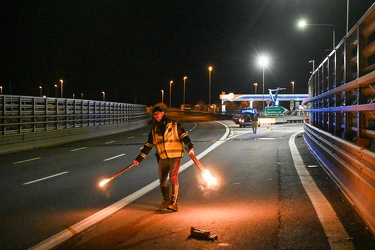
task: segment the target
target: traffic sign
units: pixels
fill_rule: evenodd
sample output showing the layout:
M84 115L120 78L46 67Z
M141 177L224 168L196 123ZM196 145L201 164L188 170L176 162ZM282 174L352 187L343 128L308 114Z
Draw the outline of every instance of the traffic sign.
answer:
M265 114L268 115L280 115L285 113L286 111L287 113L287 109L283 108L285 107L279 106L275 106L273 107L266 107L265 110Z

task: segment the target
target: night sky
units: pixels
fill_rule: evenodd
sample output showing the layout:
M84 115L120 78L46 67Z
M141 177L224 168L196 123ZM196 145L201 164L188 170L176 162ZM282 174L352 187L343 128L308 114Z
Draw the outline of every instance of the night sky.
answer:
M0 50L1 54L0 81L4 94L39 96L39 86L43 86L43 94L52 97L56 96L54 85L64 79L64 97L80 97L82 92L85 99L101 100L103 90L108 101L153 105L161 101L161 90L165 90L164 103L169 103L169 83L172 79L172 106L178 107L183 102L183 77L187 75L186 88L186 103L208 102L208 67L213 66L211 89L212 102L219 103L219 95L223 92L254 94L254 82L262 83L262 68L256 64L259 54L267 54L270 58L270 64L265 71L265 88L285 87L284 94L291 93L291 81L295 81L295 93L307 93L307 84L312 68L311 59L318 66L328 54L327 49L332 49L332 27L309 26L303 31L295 26L302 16L311 23L335 25L337 43L344 37L346 26L346 0L170 0L150 1L146 0L96 1L75 0L15 1L0 4ZM374 0L351 0L350 7L349 31L373 4Z

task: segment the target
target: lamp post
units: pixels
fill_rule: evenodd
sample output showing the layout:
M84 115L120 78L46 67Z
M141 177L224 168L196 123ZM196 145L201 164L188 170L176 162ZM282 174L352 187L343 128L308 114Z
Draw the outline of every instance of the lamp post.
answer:
M173 82L171 79L170 84L170 89L169 102L169 106L171 109L171 104L172 90L171 92Z
M81 99L83 99L84 95L85 94L81 93Z
M265 68L268 64L269 59L267 59L269 58L263 55L258 58L258 63L260 67L261 65L262 69L263 80L262 87L263 100L262 102L263 112L265 111L264 108L264 77L265 79L264 74Z
M254 83L255 92L254 90L255 94L257 94L257 91L258 83Z
M349 18L349 2L351 1L347 0L347 9L346 24L346 35L348 32Z
M164 105L164 90L161 90L162 96L162 102Z
M54 85L55 91L55 98L57 98L57 89L58 85L56 84Z
M294 94L294 83L295 85L294 81L291 82L292 86L292 94Z
M61 78L60 82L61 88L61 98L63 98L63 81Z
M42 86L39 86L40 97L42 97Z
M4 87L0 86L0 94L3 94L3 88Z
M105 101L105 92L103 90L102 93L103 101Z
M332 24L312 24L308 23L304 20L300 20L298 23L298 27L302 28L302 29L306 27L307 26L319 26L328 27L332 27L333 32L332 35L332 50L334 50L335 46L335 26Z
M313 69L311 73L313 73L315 70L315 61L314 60L310 60L309 63L312 63L313 67Z
M211 105L211 76L213 68L214 67L210 66L208 67L209 79L209 103L208 103L210 107Z
M185 86L186 82L187 76L184 76L183 78L184 84L183 99L183 104L185 104L185 96L186 84Z

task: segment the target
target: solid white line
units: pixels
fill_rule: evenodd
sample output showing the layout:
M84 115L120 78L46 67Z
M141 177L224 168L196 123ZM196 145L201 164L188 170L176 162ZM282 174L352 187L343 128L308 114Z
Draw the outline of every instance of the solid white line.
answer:
M67 170L66 172L62 172L54 175L49 176L35 180L28 182L22 184L25 185L26 185L41 181L55 177L60 175L67 174L68 172Z
M40 243L29 249L50 249L67 240L73 236L83 231L116 212L124 207L133 201L144 195L159 186L159 180L156 180L151 183L130 195L115 203L107 207L87 218L64 230L60 232ZM224 139L229 134L229 130L228 126L223 123L216 121L226 127L226 131L222 138L216 142L203 152L197 156L198 160L209 152L208 149L212 150L220 145L225 142ZM181 172L193 164L193 160L191 160L181 166L180 171Z
M322 225L330 245L331 249L355 249L345 229L339 219L336 213L329 202L321 192L314 181L303 162L301 157L295 144L295 138L298 134L304 131L299 131L291 136L289 140L289 145L294 163L296 169L303 186L311 201L315 209L319 219Z
M88 148L86 147L80 147L82 148L78 148L70 150L72 152L82 150Z
M32 161L41 159L41 157L37 157L35 158L29 159L16 162L13 162L13 164L18 164Z
M126 154L122 154L109 158L103 160L103 161L107 161L121 157L125 155Z

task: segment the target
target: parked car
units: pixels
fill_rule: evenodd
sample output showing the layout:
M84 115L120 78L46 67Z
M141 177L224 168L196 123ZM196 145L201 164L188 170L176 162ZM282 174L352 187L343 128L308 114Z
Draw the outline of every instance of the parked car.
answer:
M239 124L239 119L241 116L241 110L237 110L235 111L234 112L234 113L232 117L232 121L233 120L235 124Z
M257 110L252 108L242 108L244 109L234 111L234 115L232 116L232 120L233 120L235 124L240 124L240 120L241 118L245 118L244 116L248 114L252 115L252 118L256 112L257 114ZM249 126L247 125L246 125L244 126ZM246 120L248 119L247 117ZM241 125L240 127L242 127Z
M239 123L238 122L239 126L240 127L252 126L252 123L254 118L254 114L248 113L244 113L246 114L242 114L240 118L238 119Z

